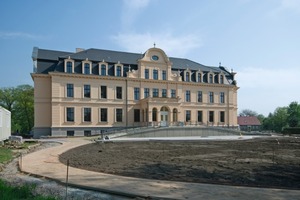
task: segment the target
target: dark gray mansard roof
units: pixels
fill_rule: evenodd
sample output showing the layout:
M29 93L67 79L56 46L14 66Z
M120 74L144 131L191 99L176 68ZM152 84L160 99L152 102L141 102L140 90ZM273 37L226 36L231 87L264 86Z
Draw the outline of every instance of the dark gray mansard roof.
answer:
M137 65L137 61L143 57L143 54L123 52L117 51L97 49L93 48L74 53L70 52L56 51L53 50L39 49L35 47L33 54L36 50L36 59L40 60L57 61L65 59L70 57L72 59L77 60L85 60L87 57L89 61L98 62L104 61L110 63L117 63L118 61L122 64L127 65ZM172 63L172 70L183 70L188 68L191 70L200 70L204 72L211 72L220 73L222 70L225 75L231 75L224 67L218 67L206 66L190 60L189 59L169 57L169 58ZM33 58L34 60L34 55Z

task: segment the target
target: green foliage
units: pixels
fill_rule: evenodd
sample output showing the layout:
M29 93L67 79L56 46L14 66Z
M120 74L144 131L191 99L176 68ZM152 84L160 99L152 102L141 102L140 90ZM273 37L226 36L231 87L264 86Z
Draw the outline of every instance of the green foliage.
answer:
M0 105L5 108L11 111L12 121L11 119L12 125L12 132L29 133L27 132L31 131L34 124L34 90L32 86L28 85L21 85L14 88L4 88L0 89Z
M241 111L239 115L242 116L258 116L258 113L252 110L248 109L245 109Z
M300 127L286 127L288 128L284 128L283 133L284 134L300 134Z
M39 196L34 196L32 192L34 190L35 186L33 185L25 185L17 187L12 186L6 183L2 180L0 178L0 191L1 191L0 195L0 199L5 199L9 200L12 199L16 200L20 199L25 200L55 200L55 198L51 197L45 197L38 195Z
M2 163L8 161L12 159L13 155L12 151L9 149L0 147L0 163Z
M289 106L287 112L288 110L288 117L287 122L288 120L289 127L296 127L300 125L300 104L299 104L296 102L291 102Z

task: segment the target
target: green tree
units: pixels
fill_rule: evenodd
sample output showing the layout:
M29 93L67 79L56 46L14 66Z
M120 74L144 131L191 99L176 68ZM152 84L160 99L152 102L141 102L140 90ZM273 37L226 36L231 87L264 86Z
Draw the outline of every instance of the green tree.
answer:
M258 113L252 110L248 109L245 109L240 112L240 116L258 116Z
M34 124L34 90L32 86L28 85L21 85L14 88L4 88L0 89L0 105L12 112L11 113L12 132L16 132L18 131L22 133L28 133L32 128Z
M275 132L281 132L284 127L287 127L288 124L287 123L288 114L287 111L288 110L287 107L279 107L274 111L273 118L273 125Z
M289 126L292 127L296 127L300 125L300 104L299 104L296 102L291 102L289 105L288 109L287 110L288 116L287 121Z

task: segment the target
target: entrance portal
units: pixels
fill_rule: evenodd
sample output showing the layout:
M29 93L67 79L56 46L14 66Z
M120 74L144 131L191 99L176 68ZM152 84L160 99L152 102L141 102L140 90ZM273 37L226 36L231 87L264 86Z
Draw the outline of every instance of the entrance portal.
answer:
M160 113L160 117L161 117L160 121L160 125L163 126L168 126L168 113L169 115L168 108L166 107L162 107Z

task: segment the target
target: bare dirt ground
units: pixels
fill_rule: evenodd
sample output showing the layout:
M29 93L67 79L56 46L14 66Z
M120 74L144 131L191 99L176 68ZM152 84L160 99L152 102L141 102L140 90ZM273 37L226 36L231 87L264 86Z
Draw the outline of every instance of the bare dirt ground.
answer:
M90 144L76 148L66 152L60 156L60 161L66 164L68 159L72 167L124 176L136 177L152 179L205 183L212 183L233 185L252 186L279 188L300 189L300 138L294 137L266 137L249 140L229 141L167 141L131 142L118 142L96 143Z

